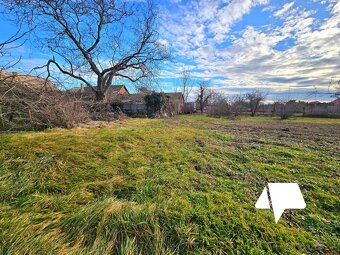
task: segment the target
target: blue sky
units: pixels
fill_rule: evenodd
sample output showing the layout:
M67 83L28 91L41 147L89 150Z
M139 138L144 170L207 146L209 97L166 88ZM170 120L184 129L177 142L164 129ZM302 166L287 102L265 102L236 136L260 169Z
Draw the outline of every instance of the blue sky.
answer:
M179 83L180 72L184 69L191 70L194 81L208 80L213 88L228 95L233 95L259 89L268 92L268 100L291 99L314 100L328 101L332 99L327 95L330 80L340 78L340 0L304 0L288 1L266 0L197 0L193 1L183 0L164 0L159 2L162 15L160 30L162 42L168 45L174 56L173 60L164 64L158 82L161 90L172 91ZM49 57L49 52L43 52L35 48L29 41L12 54L17 56L21 54L22 60L18 68L26 71L37 65L44 64ZM7 38L14 29L8 22L2 20L1 27L0 40ZM325 93L316 95L315 91Z

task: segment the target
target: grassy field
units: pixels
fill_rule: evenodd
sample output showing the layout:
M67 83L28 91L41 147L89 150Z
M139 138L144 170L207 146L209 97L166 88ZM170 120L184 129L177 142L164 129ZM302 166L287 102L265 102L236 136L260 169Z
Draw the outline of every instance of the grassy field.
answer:
M107 125L76 128L70 130L54 129L43 132L29 132L0 134L0 254L340 254L340 177L340 120L302 118L284 121L271 118L244 118L240 120L216 119L198 115L188 116L178 116L172 119L132 119ZM276 225L272 210L256 210L254 204L267 182L297 182L300 186L308 207L303 210L287 210Z

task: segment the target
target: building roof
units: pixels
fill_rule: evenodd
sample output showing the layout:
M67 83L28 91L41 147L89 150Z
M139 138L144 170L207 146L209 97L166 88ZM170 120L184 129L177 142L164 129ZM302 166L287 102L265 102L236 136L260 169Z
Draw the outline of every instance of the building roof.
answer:
M93 91L91 87L87 86L83 87L75 87L70 89L70 91L77 92L81 93L88 96L93 96ZM112 85L107 89L106 94L111 94L115 95L119 94L120 90L121 91L124 87L129 95L129 92L125 85ZM93 87L96 91L97 87L97 86L93 86Z
M113 85L109 87L112 89L112 92L117 92L118 93L121 89L125 87L126 90L128 91L126 87L124 86L126 85Z
M171 93L164 93L164 94L172 99L179 100L180 100L184 99L183 94L182 92L173 92Z
M338 98L330 102L331 105L340 106L340 98Z
M138 94L133 94L125 95L123 99L122 98L122 102L129 102L140 103L144 103L144 99L145 95L148 95L145 93L136 93ZM164 93L164 95L168 97L171 100L182 100L183 98L183 94L180 92L175 92L173 93Z
M122 102L126 103L130 102L139 103L144 103L144 98L146 94L140 93L136 94L134 94L124 95L124 99L123 97Z

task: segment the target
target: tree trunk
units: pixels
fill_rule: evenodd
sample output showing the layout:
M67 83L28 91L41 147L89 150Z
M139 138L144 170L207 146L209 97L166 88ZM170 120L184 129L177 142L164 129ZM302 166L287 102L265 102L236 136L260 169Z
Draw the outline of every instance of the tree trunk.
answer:
M253 109L252 110L251 117L254 117L256 113L258 106L259 105L255 104Z
M105 85L103 84L104 80L103 77L98 76L97 82L97 86L95 96L97 101L103 101L105 98Z
M105 98L105 93L103 91L99 90L97 90L95 94L97 102L98 101L103 101Z

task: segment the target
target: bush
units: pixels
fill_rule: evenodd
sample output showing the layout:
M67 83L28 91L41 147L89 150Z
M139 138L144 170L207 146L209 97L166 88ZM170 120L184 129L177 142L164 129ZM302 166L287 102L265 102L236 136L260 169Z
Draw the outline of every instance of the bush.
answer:
M293 116L295 112L298 112L298 105L295 101L291 100L293 101L283 102L275 102L274 104L274 108L273 113L277 115L283 120L288 119Z
M209 116L216 117L228 117L233 118L239 116L246 108L246 103L244 99L240 97L236 97L229 100L225 97L222 95L217 95L219 94L215 95L210 106L209 107L207 112Z
M217 117L227 117L232 115L231 106L225 98L218 98L220 99L215 99L211 105L208 108L207 112L208 116Z
M0 74L0 130L39 130L56 127L65 128L71 128L79 124L93 120L110 121L122 117L121 106L117 103L101 102L90 100L85 100L79 97L79 94L67 91L59 91L50 81L37 77L25 75L18 75L14 73L5 72Z
M51 85L51 83L39 84L42 81L37 79L37 84L28 83L22 80L7 76L6 77L2 76L0 80L0 130L39 130L52 127L56 127L69 128L74 126L79 123L84 122L89 120L89 116L84 106L84 102L78 99L71 94L57 90L56 87Z
M156 117L156 115L161 115L161 114L164 109L166 105L166 97L164 93L153 92L150 94L145 95L144 100L146 104L147 109L147 113L148 117Z
M112 121L120 118L124 115L122 111L121 110L122 106L117 102L96 101L86 101L86 109L90 119L96 121Z
M56 90L32 88L23 84L19 84L5 85L1 82L0 89L2 97L0 99L0 130L40 130L53 127L70 128L79 123L84 122L89 120L89 116L83 104L85 103L63 92Z

